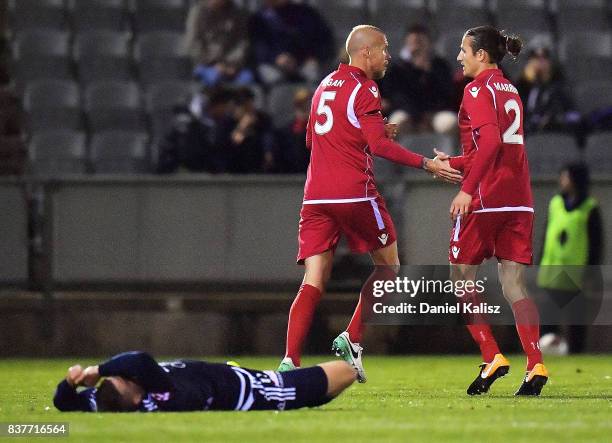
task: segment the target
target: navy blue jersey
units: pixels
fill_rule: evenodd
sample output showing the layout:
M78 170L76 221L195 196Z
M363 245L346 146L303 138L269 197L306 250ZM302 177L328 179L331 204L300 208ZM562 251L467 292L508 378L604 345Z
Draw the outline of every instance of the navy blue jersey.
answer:
M200 361L184 360L157 363L149 354L142 352L130 352L117 355L99 366L99 373L102 377L119 376L132 380L146 391L137 409L143 412L166 411L239 410L262 409L291 409L307 406L316 406L326 403L327 379L323 370L319 367L291 371L282 374L271 371L258 371L234 367L224 364L208 363ZM64 380L58 385L54 399L54 405L61 411L97 411L96 388L77 389Z

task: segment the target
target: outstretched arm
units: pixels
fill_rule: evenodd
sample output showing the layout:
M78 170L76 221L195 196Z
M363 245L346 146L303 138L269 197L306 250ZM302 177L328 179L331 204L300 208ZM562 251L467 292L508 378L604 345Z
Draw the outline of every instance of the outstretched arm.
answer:
M106 362L99 365L86 368L81 376L77 379L77 383L89 386L94 386L102 376L121 376L132 380L139 384L146 392L166 392L173 389L173 385L167 374L148 353L135 351L123 353L115 356Z

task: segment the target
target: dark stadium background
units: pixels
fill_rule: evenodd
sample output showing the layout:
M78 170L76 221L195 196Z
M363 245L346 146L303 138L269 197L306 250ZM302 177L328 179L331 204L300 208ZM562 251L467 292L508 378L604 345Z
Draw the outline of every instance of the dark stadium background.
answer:
M13 150L14 139L2 138L0 190L0 356L109 355L133 347L164 355L212 355L263 354L283 356L287 312L300 280L302 269L295 265L297 225L305 175L279 174L236 175L196 173L154 174L158 139L154 124L167 115L172 101L152 106L156 79L142 79L136 50L145 34L163 33L180 39L190 4L189 0L124 1L0 0L4 40L3 59L10 75L9 86L24 107L25 129ZM463 30L489 22L521 34L527 42L546 40L565 69L579 111L586 116L598 109L612 106L612 1L519 0L320 0L311 2L334 29L338 48L352 26L363 23L379 24L388 34L392 51L399 48L405 26L416 21L430 25L438 52L453 63ZM402 264L445 264L450 224L446 214L454 189L413 171L402 171L380 162L378 175L397 226ZM130 67L129 85L136 98L132 111L143 117L139 127L123 138L98 139L97 151L122 152L102 169L104 155L93 155L95 101L85 103L88 64L96 59L76 59L75 41L96 27L126 38L126 52L120 56ZM541 248L546 207L557 187L557 172L564 162L582 157L593 170L593 195L600 201L605 234L612 232L612 132L598 130L579 138L566 132L531 134L526 139L536 202L535 255ZM350 256L342 245L338 252L332 284L317 313L307 352L326 353L331 339L343 328L351 313L368 266L367 258ZM368 353L471 352L475 351L462 325L435 329L409 326L372 328L366 339ZM259 104L274 118L283 119L296 84L253 88ZM45 112L45 94L36 102L32 91L38 86L60 94L63 86L78 96L74 108ZM31 54L32 39L58 38L59 46L49 49L70 68L65 72L38 64L40 54ZM612 328L599 326L590 330L587 351L612 352ZM457 146L457 142L432 133L403 139L406 146L416 146L428 154L435 145ZM505 349L521 349L512 327L499 327L498 337ZM181 91L196 90L188 69L170 81ZM524 53L517 63L503 66L510 75L517 76L525 62ZM75 4L86 4L100 9L80 17ZM185 52L165 55L179 66L187 61ZM251 11L259 9L260 1L236 1ZM604 245L604 264L612 258L612 240ZM71 116L77 119L72 132L63 127Z

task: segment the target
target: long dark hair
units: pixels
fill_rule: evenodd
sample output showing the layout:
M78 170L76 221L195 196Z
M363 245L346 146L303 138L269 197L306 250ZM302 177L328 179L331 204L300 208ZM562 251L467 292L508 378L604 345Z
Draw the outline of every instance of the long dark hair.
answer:
M514 59L518 56L523 46L522 40L516 35L510 34L505 31L500 31L494 27L488 25L471 28L466 31L465 35L471 37L471 46L474 53L481 49L487 52L490 58L490 62L498 64L502 61L505 55L510 54Z

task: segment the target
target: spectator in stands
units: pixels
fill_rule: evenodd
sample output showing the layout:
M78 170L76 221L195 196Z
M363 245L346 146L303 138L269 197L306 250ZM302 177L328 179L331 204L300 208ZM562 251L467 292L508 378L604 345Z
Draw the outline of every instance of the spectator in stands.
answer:
M249 88L241 88L234 93L234 100L235 104L234 113L235 126L231 133L232 151L229 163L229 172L236 173L257 173L270 171L273 165L273 154L275 150L275 139L270 118L262 111L257 109L255 105L255 96Z
M305 173L308 167L310 156L310 152L306 146L306 129L308 121L310 108L310 104L312 93L306 88L299 88L295 93L293 98L294 112L294 117L291 123L278 131L278 150L275 156L275 164L274 171L284 173Z
M248 47L248 13L240 9L230 0L200 0L192 6L187 21L186 39L195 63L194 76L207 86L212 87L221 82L231 83L239 85L246 85L254 82L254 76L251 70L246 67Z
M233 95L230 90L223 88L217 88L208 92L202 101L202 108L196 113L186 105L177 105L174 110L174 119L173 126L160 143L159 149L158 172L163 173L177 172L182 169L192 172L202 172L221 173L228 172L231 158L231 132L234 126L234 122L231 115Z
M392 61L387 74L380 84L383 97L387 97L386 109L391 113L390 122L401 123L401 130L411 132L432 131L435 114L442 112L455 110L452 72L448 62L434 53L428 28L418 23L409 27L406 33L404 43L399 56L399 60ZM447 127L453 129L456 124L456 117Z
M597 200L590 196L590 174L587 166L582 163L573 163L563 166L559 179L560 192L552 198L549 205L546 231L537 285L547 290L550 299L554 304L549 307L550 312L557 312L558 307L562 308L556 321L567 321L567 314L570 313L569 352L583 352L586 335L585 323L589 316L589 311L597 313L600 309L593 310L589 304L593 302L584 294L593 282L588 268L601 265L603 260L603 233L601 216ZM543 348L542 352L553 351L563 339L559 336L560 328L554 324L542 327L543 342L547 342L548 348ZM546 338L545 334L556 334Z
M545 48L531 50L528 56L528 60L523 72L516 85L524 105L525 116L524 121L524 128L526 132L566 130L568 127L576 129L580 121L580 115L576 112L571 99L567 91L561 70L553 61L549 50Z
M288 0L265 0L264 6L253 16L250 27L250 38L252 46L254 61L261 81L268 85L284 81L308 81L314 83L320 80L320 68L334 56L334 41L332 31L318 12L307 4L298 4Z

